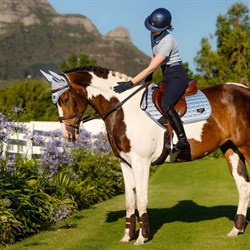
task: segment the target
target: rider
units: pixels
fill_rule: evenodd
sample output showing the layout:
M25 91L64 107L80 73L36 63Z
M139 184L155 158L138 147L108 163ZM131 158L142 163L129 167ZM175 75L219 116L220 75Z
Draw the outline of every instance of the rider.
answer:
M129 81L123 82L119 82L114 88L114 92L121 93L129 89L135 84L146 78L145 82L151 81L153 73L159 65L161 67L163 75L163 79L167 84L163 96L161 105L165 116L168 119L178 138L178 142L174 146L175 150L182 152L188 150L189 145L182 122L174 107L184 93L188 85L189 80L186 72L182 64L177 44L175 40L168 30L173 30L171 23L172 15L166 8L158 8L151 13L145 20L145 27L151 31L151 39L153 56L149 65L133 78Z

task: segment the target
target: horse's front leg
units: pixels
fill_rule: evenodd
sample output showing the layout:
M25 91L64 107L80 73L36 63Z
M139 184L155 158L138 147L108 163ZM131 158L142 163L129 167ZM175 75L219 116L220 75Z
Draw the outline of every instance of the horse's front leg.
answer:
M135 185L134 176L131 167L126 164L127 163L121 162L121 167L122 169L125 186L125 194L126 214L126 221L125 232L123 238L120 240L123 242L127 242L132 239L135 238L136 234L136 227L135 206Z
M149 230L150 228L148 215L147 211L148 201L148 188L149 172L150 164L149 162L142 159L138 159L137 161L133 162L132 168L133 170L135 182L136 190L136 195L137 207L139 215L139 219L140 227L139 235L135 243L133 244L138 245L142 244L148 240L149 236Z

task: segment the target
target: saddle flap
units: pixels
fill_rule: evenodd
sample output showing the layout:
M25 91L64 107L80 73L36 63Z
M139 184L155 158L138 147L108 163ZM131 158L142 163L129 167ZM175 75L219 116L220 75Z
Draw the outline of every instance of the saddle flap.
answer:
M198 91L197 86L197 80L193 79L195 80L191 80L188 84L188 86L185 92L184 96L188 96L195 95L197 92Z
M187 110L187 106L185 98L185 96L183 95L180 100L176 103L175 108L177 112L180 117L184 116Z
M164 111L162 110L161 103L162 98L163 94L163 92L160 88L160 85L159 88L155 88L152 93L152 100L155 106L159 112L163 115L164 115Z
M166 83L165 82L161 82L158 87L159 88L155 88L152 93L152 100L156 107L159 112L163 115L164 115L164 112L161 106L162 96L163 98L163 93L166 87ZM186 92L185 93L180 99L175 106L174 106L176 110L180 117L184 116L187 110L187 105L185 100ZM188 93L187 95L191 95L196 93L198 91L196 88L197 81L196 80L189 82L192 84L187 87L189 88Z

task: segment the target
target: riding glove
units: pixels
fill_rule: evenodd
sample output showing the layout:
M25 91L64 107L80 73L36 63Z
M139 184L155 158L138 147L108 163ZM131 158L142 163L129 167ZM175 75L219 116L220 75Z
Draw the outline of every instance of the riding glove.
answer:
M123 82L117 82L118 86L117 84L113 89L116 93L121 93L129 89L133 86L133 82L130 80L131 81Z
M144 81L145 83L150 82L152 81L153 77L153 73L150 73L145 79Z

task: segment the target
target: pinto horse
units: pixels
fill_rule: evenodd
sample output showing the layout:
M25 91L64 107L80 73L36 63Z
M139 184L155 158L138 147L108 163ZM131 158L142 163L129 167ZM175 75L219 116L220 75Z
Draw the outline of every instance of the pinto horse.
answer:
M152 163L156 161L162 153L165 141L164 136L166 130L153 121L140 107L142 88L138 86L120 94L114 93L113 88L119 81L126 81L131 79L125 75L100 67L82 67L57 74L52 72L48 73L42 72L48 81L52 83L52 98L57 107L64 137L71 141L77 140L79 133L79 126L87 105L91 105L105 123L110 144L115 155L120 158L121 166L124 178L125 187L126 221L125 233L121 241L126 242L136 237L136 221L135 210L137 205L140 224L139 234L135 243L137 245L142 244L149 239L149 220L147 211L149 170ZM230 171L236 183L239 195L239 201L233 227L227 236L236 236L244 231L246 222L246 216L250 195L250 180L245 163L245 159L250 164L250 135L249 131L250 123L250 88L236 83L226 83L201 90L209 100L212 110L211 116L206 120L184 125L190 147L190 153L177 156L177 161L183 161L199 159L220 148L226 159Z

